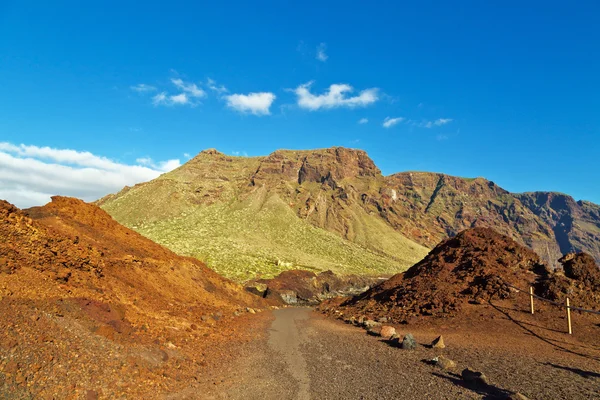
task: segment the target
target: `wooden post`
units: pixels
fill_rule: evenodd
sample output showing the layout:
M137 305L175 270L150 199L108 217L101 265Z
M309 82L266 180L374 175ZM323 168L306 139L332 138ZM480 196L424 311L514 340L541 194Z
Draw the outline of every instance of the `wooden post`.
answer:
M566 301L567 316L568 326L568 333L572 335L571 313L570 315L570 301L568 297L567 296Z
M531 314L534 314L534 302L533 291L533 287L531 286L529 287L530 303L530 310Z

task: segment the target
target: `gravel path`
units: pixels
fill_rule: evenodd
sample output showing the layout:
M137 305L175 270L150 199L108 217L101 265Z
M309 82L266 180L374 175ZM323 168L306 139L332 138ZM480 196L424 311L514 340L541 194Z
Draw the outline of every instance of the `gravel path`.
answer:
M600 348L547 329L539 331L552 335L542 337L529 329L524 329L510 319L495 318L485 323L469 324L468 320L418 326L403 326L400 335L411 331L422 346L411 351L391 347L379 338L366 335L364 330L323 316L307 308L287 308L275 311L252 327L258 333L267 330L266 334L238 349L238 361L228 365L221 371L213 371L218 380L202 391L202 397L186 396L181 398L226 399L491 399L506 399L510 393L520 392L532 399L600 399ZM488 388L473 390L462 385L459 373L467 366L483 371L492 383ZM445 371L426 362L442 353L459 364L453 372ZM445 350L432 349L422 345L430 342L439 332L443 332L448 346Z

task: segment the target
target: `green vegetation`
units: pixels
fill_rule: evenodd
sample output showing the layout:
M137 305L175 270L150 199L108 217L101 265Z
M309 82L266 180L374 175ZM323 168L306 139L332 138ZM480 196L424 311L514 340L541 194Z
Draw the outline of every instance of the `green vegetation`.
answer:
M422 258L428 250L405 239L391 229L391 237L382 237L386 246L399 246L392 255L370 249L344 239L337 234L320 229L301 219L276 195L268 195L264 189L258 190L243 202L218 203L205 207L198 207L181 216L138 226L137 230L142 234L180 254L192 256L201 259L217 272L236 281L244 281L258 276L271 277L290 268L311 269L321 271L330 269L342 274L393 274L405 269Z

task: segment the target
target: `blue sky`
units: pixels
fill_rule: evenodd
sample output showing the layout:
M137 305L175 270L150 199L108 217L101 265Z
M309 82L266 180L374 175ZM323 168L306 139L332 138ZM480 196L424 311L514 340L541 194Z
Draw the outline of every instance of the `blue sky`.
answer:
M279 148L305 149L340 146L365 149L385 174L409 170L433 171L468 177L483 176L512 191L555 190L600 203L599 167L600 143L600 7L597 2L480 2L308 2L194 2L49 2L0 0L0 196L23 206L39 203L53 193L79 196L89 200L127 184L151 178L183 162L205 148L214 147L227 154L265 155Z

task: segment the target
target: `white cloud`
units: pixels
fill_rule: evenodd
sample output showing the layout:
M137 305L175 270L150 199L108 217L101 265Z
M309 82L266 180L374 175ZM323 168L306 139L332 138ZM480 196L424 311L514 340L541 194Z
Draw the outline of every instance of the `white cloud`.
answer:
M413 122L413 125L419 127L426 128L430 128L442 126L447 124L453 121L453 119L447 118L439 118L439 119L431 121Z
M350 97L346 97L346 94L351 93L355 90L349 84L332 84L324 94L319 95L315 95L310 92L310 87L313 82L311 82L298 86L294 91L297 96L297 102L300 107L311 110L328 109L342 107L354 108L359 107L364 107L377 101L378 99L378 88L372 88L361 91L358 96Z
M175 86L184 92L181 94L186 94L191 97L198 98L202 98L206 96L206 92L198 87L196 84L192 83L185 82L179 78L175 78L170 80Z
M242 113L250 113L256 115L269 115L270 113L269 109L276 97L273 93L267 92L259 92L257 93L250 93L246 95L242 94L232 94L224 97L227 102L227 106Z
M401 117L393 118L387 117L384 119L383 126L383 127L388 128L392 127L392 126L396 125L401 122L404 121L405 118Z
M248 157L248 153L245 151L232 151L232 155L237 156Z
M318 47L317 45L317 50L316 59L322 62L326 62L328 58L328 56L326 53L326 44L324 43L320 43Z
M87 201L93 201L107 194L117 192L127 185L132 185L153 179L164 173L180 166L180 160L171 160L155 163L149 158L139 159L136 165L123 164L91 153L67 149L21 145L0 142L0 197L22 208L43 204L49 201L51 195L63 195L77 197Z
M139 93L145 93L155 91L157 90L156 87L146 84L145 84L141 83L143 84L139 84L132 86L130 86L130 89Z
M360 124L366 124L370 121L366 118L362 118L357 122Z
M211 79L212 78L207 78L207 87L218 94L228 93L228 89L223 85L218 85L215 80Z

